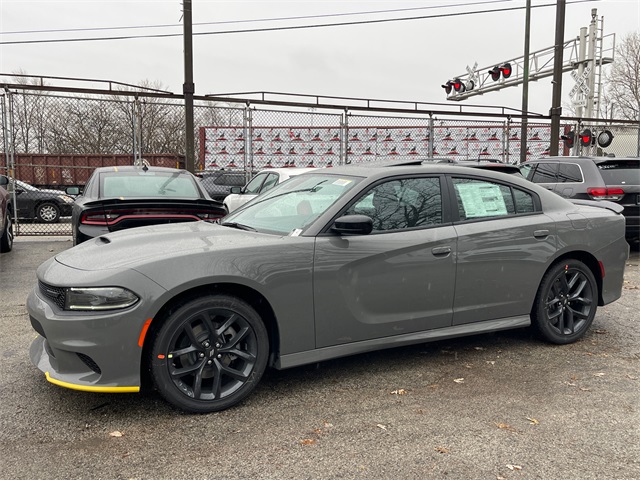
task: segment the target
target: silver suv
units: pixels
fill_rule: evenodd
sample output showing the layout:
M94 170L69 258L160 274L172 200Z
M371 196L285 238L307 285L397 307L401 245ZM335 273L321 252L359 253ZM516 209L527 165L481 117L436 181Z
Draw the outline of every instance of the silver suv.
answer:
M619 204L624 207L623 215L626 219L626 237L631 245L638 249L640 242L640 157L550 157L528 161L520 166L521 171L524 177L564 197L574 199L599 200L608 200Z

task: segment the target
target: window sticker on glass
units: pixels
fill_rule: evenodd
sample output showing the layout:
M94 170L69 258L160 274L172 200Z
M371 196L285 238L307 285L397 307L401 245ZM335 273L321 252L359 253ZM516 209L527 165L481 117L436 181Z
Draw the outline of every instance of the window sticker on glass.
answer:
M465 211L466 218L473 218L493 216L507 215L507 209L499 186L495 185L472 183L467 184L460 184L456 185Z
M352 183L352 180L344 179L340 179L333 182L333 185L345 187L344 186L350 185L348 184Z

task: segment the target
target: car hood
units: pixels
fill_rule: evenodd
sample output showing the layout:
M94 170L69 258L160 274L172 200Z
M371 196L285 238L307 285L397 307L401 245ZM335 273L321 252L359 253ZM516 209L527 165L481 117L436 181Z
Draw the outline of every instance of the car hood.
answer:
M73 268L87 271L131 268L169 256L177 257L190 255L196 252L226 252L247 248L253 249L273 243L282 243L284 237L240 230L201 221L134 228L104 235L88 241L61 253L55 257L57 262Z

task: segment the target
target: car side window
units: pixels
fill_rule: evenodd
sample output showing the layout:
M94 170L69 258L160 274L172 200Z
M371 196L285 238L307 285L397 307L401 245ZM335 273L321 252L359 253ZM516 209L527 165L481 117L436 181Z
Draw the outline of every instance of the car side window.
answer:
M526 213L532 213L536 211L535 203L532 194L523 190L513 188L513 195L516 211L517 214Z
M457 201L460 220L469 220L490 217L498 217L516 214L516 209L513 195L509 186L478 179L458 178L452 178Z
M346 214L362 214L373 218L373 232L394 231L404 229L437 225L442 223L442 198L439 178L433 177L421 177L392 180L376 185L347 210Z
M245 187L243 192L246 194L258 194L262 185L267 175L266 173L256 175Z
M571 163L560 163L558 171L558 182L562 182L579 183L583 182L582 172L580 168L577 164Z
M557 181L556 175L558 167L557 161L552 163L539 163L535 168L533 175L529 180L535 183L556 183Z
M267 177L265 181L260 190L260 193L264 193L272 188L276 185L277 185L279 177L276 173L270 173Z

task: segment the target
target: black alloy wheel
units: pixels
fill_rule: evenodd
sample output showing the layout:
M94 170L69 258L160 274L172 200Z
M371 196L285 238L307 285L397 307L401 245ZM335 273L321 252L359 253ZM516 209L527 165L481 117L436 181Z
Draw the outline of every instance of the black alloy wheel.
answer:
M222 410L238 404L252 392L266 368L269 350L267 331L260 317L250 305L240 299L225 295L208 295L185 303L170 313L153 342L151 362L151 371L154 382L161 395L170 403L183 410L196 413L204 413Z
M594 275L584 263L576 260L566 260L552 266L544 276L537 294L532 317L534 325L545 339L555 344L566 344L574 342L584 336L594 319L597 307L598 289Z

